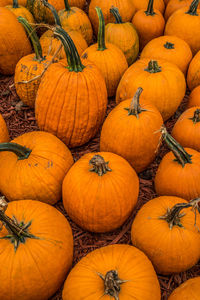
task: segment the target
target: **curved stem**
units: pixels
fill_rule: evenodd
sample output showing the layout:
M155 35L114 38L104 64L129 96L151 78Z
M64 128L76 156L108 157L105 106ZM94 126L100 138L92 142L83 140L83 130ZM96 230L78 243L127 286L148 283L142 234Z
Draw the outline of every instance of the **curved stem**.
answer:
M122 21L121 14L120 16L118 8L114 7L112 7L111 6L110 11L113 15L115 18L116 23L118 24L122 24L123 22Z
M65 9L66 11L70 11L71 9L69 5L69 4L68 0L64 0L65 5Z
M143 111L147 111L143 109L142 109L139 103L140 96L143 90L141 87L139 87L136 92L131 102L130 106L131 107L125 110L128 110L128 115L135 115L138 120L139 118L139 114Z
M192 118L188 118L193 121L194 125L195 124L199 122L200 122L200 109L196 109L194 112L194 114Z
M168 49L174 49L174 44L169 42L166 42L164 45L165 48Z
M147 16L151 16L155 15L155 13L153 9L153 4L154 0L149 0L148 4L147 9L145 12L145 13Z
M148 67L144 70L150 73L157 73L162 71L161 67L159 66L157 61L151 60L150 60L148 64Z
M43 60L42 49L40 42L35 30L33 30L33 29L26 19L20 16L18 18L19 23L21 23L27 32L30 39L31 39L32 45L33 45L36 56L36 60L40 61Z
M30 149L23 146L22 145L10 142L11 143L0 143L0 152L5 151L9 151L14 153L18 156L18 160L20 160L27 159L32 151L31 149L30 151Z
M96 173L100 176L101 176L107 173L107 171L113 171L108 167L108 163L110 162L105 162L104 158L102 156L98 155L94 155L94 156L89 162L90 165L92 165L92 169L90 169L91 172L95 172Z
M49 3L45 0L42 0L42 1L44 5L45 6L49 9L50 9L54 17L55 23L56 25L61 27L61 23L59 17L55 8Z
M19 8L18 1L19 0L13 0L13 8Z
M197 11L198 6L199 2L199 0L193 0L193 1L190 6L188 12L187 10L186 14L195 15L193 16L198 16Z
M98 17L99 21L99 27L97 40L98 44L98 51L104 51L106 49L105 40L105 22L103 14L101 8L97 7L95 7Z

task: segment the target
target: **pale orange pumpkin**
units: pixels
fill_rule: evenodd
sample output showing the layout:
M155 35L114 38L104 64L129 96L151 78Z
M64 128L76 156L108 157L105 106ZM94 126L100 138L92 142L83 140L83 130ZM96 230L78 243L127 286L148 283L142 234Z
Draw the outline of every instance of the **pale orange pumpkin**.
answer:
M177 288L174 290L168 299L169 300L199 300L200 290L200 277L198 276L199 277L192 278L188 280L183 283Z

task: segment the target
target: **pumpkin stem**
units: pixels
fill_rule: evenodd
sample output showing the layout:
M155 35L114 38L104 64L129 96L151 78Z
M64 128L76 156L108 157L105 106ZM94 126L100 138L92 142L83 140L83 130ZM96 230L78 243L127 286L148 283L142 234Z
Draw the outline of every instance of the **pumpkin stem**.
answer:
M117 24L122 24L123 22L122 21L121 14L120 16L119 11L117 7L112 6L110 9L110 11L113 15Z
M64 0L65 5L65 9L66 11L70 11L71 9L69 5L69 4L68 0Z
M174 49L174 44L169 42L166 42L164 45L165 48L168 49Z
M192 118L188 118L193 121L194 124L198 123L199 121L200 123L200 109L196 109Z
M191 165L192 161L192 158L191 160L192 155L188 154L182 146L168 133L164 125L161 129L162 137L166 143L168 147L173 153L176 158L175 160L184 167L186 165L184 164L190 163Z
M27 32L29 37L30 37L32 44L33 45L36 56L36 60L38 61L42 61L44 59L42 53L42 48L38 37L36 33L26 19L20 16L17 18L19 23L21 23Z
M144 111L147 111L144 109L142 109L139 102L140 96L143 90L141 87L139 87L136 92L132 100L129 108L125 108L125 110L128 110L128 115L135 115L138 120L139 118L139 114Z
M90 169L91 172L95 172L96 173L100 176L101 176L107 173L107 171L113 171L108 167L108 163L110 162L105 162L104 158L102 156L98 155L94 155L94 156L89 162L90 165L92 165L92 169Z
M19 144L14 143L10 142L11 143L0 143L0 152L3 151L9 151L14 153L18 156L18 160L20 160L27 159L29 156L32 150L29 149Z
M19 0L13 0L13 8L19 8L18 1Z
M100 7L95 7L98 17L99 21L99 27L97 40L98 44L98 51L104 51L106 49L105 40L105 22L104 17L102 11Z
M157 73L162 71L161 67L159 66L157 61L153 60L150 60L148 64L148 67L144 70L150 73Z
M148 4L147 9L145 12L145 13L147 16L151 16L155 15L155 13L153 9L153 4L154 0L149 0Z
M54 17L55 22L56 26L60 26L61 28L61 23L59 17L55 8L49 3L45 0L42 0L42 1L44 5L45 6L49 9L50 9Z
M193 16L198 16L197 10L199 2L199 0L193 0L193 1L190 6L188 12L187 10L186 14L195 15Z

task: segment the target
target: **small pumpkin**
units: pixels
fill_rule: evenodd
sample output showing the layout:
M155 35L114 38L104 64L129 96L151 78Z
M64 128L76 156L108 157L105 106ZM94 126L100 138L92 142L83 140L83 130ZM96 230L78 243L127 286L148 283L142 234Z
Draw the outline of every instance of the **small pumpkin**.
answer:
M0 113L0 143L8 142L9 140L9 135L7 126L4 120L4 119Z
M192 58L192 53L190 48L188 44L183 40L175 36L161 36L159 37L154 39L149 42L144 48L141 53L140 58L147 58L162 59L172 63L176 64L183 73L186 74L188 67L189 64Z
M19 5L18 0L13 0L13 1L12 5L5 6L7 7L6 8L13 12L16 16L17 17L21 16L22 17L26 19L29 23L33 23L35 22L33 17L31 13L28 9L23 6Z
M71 271L65 283L62 295L63 299L64 300L85 299L91 299L95 300L103 298L108 299L124 299L129 300L133 299L133 294L136 300L159 300L161 299L159 283L155 272L150 261L141 251L134 247L129 245L121 245L117 244L115 245L111 245L94 250L81 259Z
M136 29L138 33L139 37L140 50L143 49L146 44L153 39L162 35L163 35L165 25L165 21L162 15L159 10L153 8L153 4L155 0L149 0L148 5L146 10L142 9L138 10L134 16L133 17L132 22Z
M118 154L127 160L137 172L143 171L154 159L156 155L156 152L159 146L160 135L159 130L163 122L162 118L158 110L149 102L145 101L141 101L141 105L138 100L143 89L139 88L133 98L123 101L112 110L105 121L102 128L100 139L100 151L107 151Z
M89 153L80 158L70 170L63 181L62 196L64 207L67 213L73 221L85 230L88 230L94 232L107 232L116 229L122 225L130 215L137 202L139 190L139 180L137 175L134 170L125 159L115 154L107 152L102 152L98 153Z
M86 0L67 0L69 1L69 5L72 7L80 7L78 8L83 9L86 4Z
M173 115L181 102L185 94L186 88L185 78L183 74L176 65L163 60L151 60L144 58L135 62L124 74L121 79L117 89L116 98L116 103L118 103L133 96L139 86L143 88L143 98L157 107L160 112L162 116L164 121Z
M61 186L65 175L73 163L73 158L68 148L56 137L49 133L36 131L37 132L32 132L26 133L16 138L9 143L4 143L0 144L0 171L3 176L0 182L0 190L6 197L10 201L22 199L30 199L37 200L51 204L55 204L61 197Z
M136 11L138 11L142 9L145 9L148 5L149 0L131 0L133 5L136 9ZM155 9L160 11L161 13L162 14L163 14L165 9L165 5L163 0L154 0L154 5Z
M200 216L191 209L193 203L188 203L184 199L172 196L163 196L161 197L155 198L147 202L138 212L133 222L131 230L131 238L133 245L145 253L152 263L157 273L164 274L178 273L186 270L192 267L198 262L200 255L199 249L200 245L200 241L198 229L200 225ZM178 179L176 179L176 185L180 184L179 183Z
M123 21L119 13L119 12L118 8L112 7L110 10L113 15L114 15L115 19L115 23L108 23L105 28L105 39L106 43L111 43L115 45L119 48L121 49L125 56L129 66L130 65L136 60L139 50L139 40L137 32L135 28L131 22L123 22Z
M192 91L189 96L189 99L187 107L189 108L195 106L200 106L200 86L196 86L198 87L195 87Z
M0 286L0 291L1 299L8 300L14 300L19 299L28 300L49 299L61 286L71 266L73 257L73 238L71 228L67 220L58 210L51 206L38 201L28 200L13 201L8 204L1 197L0 202L0 222L1 226L0 237L0 246L1 250L0 257L0 265L1 263L0 276L3 282ZM12 291L9 289L12 285Z
M182 300L199 299L200 291L200 277L198 276L199 277L192 278L188 280L183 283L177 288L174 290L168 299L169 300Z
M121 78L124 73L128 68L128 65L124 54L118 47L113 44L105 42L105 24L103 15L101 10L98 6L96 9L99 19L99 27L97 43L92 45L83 52L82 57L83 60L88 60L94 63L99 69L102 73L105 79L108 95L110 97L114 96L118 85Z
M0 7L0 73L4 75L10 75L14 74L15 68L18 61L24 56L30 54L32 50L30 43L23 27L17 20L16 16L9 10L3 7Z
M191 61L188 69L187 78L187 83L190 90L192 90L196 87L200 85L200 51L198 51Z
M158 167L155 178L155 190L158 195L170 195L185 198L183 199L189 200L200 197L200 184L199 186L200 178L200 153L190 148L184 148L168 133L163 126L162 131L163 138L166 143L171 151L166 154L162 159L160 164Z

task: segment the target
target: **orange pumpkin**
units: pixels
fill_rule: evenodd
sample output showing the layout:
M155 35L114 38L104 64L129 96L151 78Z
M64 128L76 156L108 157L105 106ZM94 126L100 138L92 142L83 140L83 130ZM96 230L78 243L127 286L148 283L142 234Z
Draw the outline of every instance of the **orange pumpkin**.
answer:
M107 232L116 229L122 225L130 215L137 202L139 190L139 180L137 175L126 160L115 154L107 152L102 152L98 153L89 153L85 155L75 163L66 176L63 182L63 192L62 197L64 207L67 213L74 222L84 229L94 232Z
M137 61L125 72L118 86L116 96L116 102L118 103L133 96L139 86L143 88L143 98L157 107L163 117L164 121L173 115L181 102L185 94L186 86L185 79L183 74L176 65L163 60L150 60L145 58Z
M135 247L128 245L121 245L112 245L101 248L91 252L80 261L71 271L65 283L62 296L63 300L86 299L116 299L129 300L133 299L133 295L139 300L160 300L161 296L159 283L155 272L151 263L145 255Z
M15 67L20 58L31 53L32 49L30 43L23 27L17 20L16 16L9 10L3 7L0 7L0 73L6 75L10 75L14 74Z
M48 133L35 131L37 132L32 132L26 133L16 138L10 143L4 143L0 144L0 156L0 171L4 175L0 181L0 190L6 197L10 201L22 199L30 199L37 200L51 204L55 204L61 197L61 186L65 175L73 163L73 158L67 147L58 139L54 136Z
M189 96L189 99L187 107L189 108L195 106L200 106L200 86L196 86L198 87L195 87L192 91Z
M200 178L200 153L190 148L183 148L172 136L168 134L165 128L162 129L163 138L171 151L163 157L156 173L155 180L155 190L158 195L171 195L184 198L184 199L188 200L200 197L200 184L199 186Z
M163 59L169 62L176 64L183 73L186 74L188 67L189 64L192 58L192 53L190 48L188 44L183 40L177 37L173 36L161 36L155 39L154 39L147 44L144 48L141 53L140 58L146 58Z
M97 43L92 45L84 51L82 55L82 59L88 60L94 63L99 69L102 73L105 79L108 95L110 97L114 96L118 85L121 78L124 73L128 68L128 66L125 55L123 53L118 47L113 44L109 43L105 43L105 24L103 15L101 10L98 6L96 9L99 19L99 24L98 39Z
M78 8L83 9L86 4L86 0L67 0L69 1L69 5L72 7L80 7Z
M73 257L73 238L71 228L66 218L57 210L53 207L44 203L38 201L26 200L15 201L8 204L1 197L0 202L0 224L3 225L0 232L0 246L1 250L0 257L0 265L1 263L0 276L3 282L0 286L0 294L2 300L17 300L15 299L28 300L49 299L61 286L71 266ZM12 285L12 290L9 289Z
M193 0L170 0L167 5L166 7L164 16L166 21L168 20L168 19L173 13L179 9L187 6L188 7L190 6Z
M200 291L200 277L194 277L196 278L192 278L186 281L173 291L168 300L186 300L199 299Z
M136 11L138 11L142 9L145 9L148 5L149 0L131 0L133 5L136 9ZM160 11L163 14L165 7L164 1L162 0L154 0L154 5L155 9Z
M0 7L3 7L8 5L12 5L13 1L14 0L1 0L0 5ZM19 5L24 6L24 8L27 4L27 0L18 0Z
M149 201L139 210L133 222L131 230L131 238L133 245L145 253L152 263L156 271L160 274L168 274L181 272L190 268L196 264L200 257L199 246L200 248L200 239L198 229L200 226L200 216L196 214L193 209L191 211L192 203L188 204L186 200L177 197L167 196L162 196ZM180 184L176 178L176 185Z
M153 8L153 4L154 0L149 0L148 5L146 10L142 9L138 10L134 16L133 17L132 22L136 29L138 33L139 37L140 50L143 49L146 44L153 39L162 35L163 35L165 25L165 21L162 15L159 10Z
M9 135L7 126L1 114L0 115L0 143L8 142L9 140Z
M137 172L143 171L154 159L156 155L156 151L159 146L160 133L158 131L163 123L162 117L157 109L151 103L146 101L139 103L139 99L142 89L138 88L134 98L123 101L114 108L108 116L103 125L100 138L100 151L107 151L118 154L127 160Z
M200 85L200 51L198 51L191 61L188 69L187 78L187 83L190 90L192 90L199 85Z
M5 7L7 8L15 14L17 18L18 17L20 16L26 19L29 23L33 23L35 22L33 17L29 10L23 6L19 5L18 0L13 0L13 1L12 5L9 5Z

